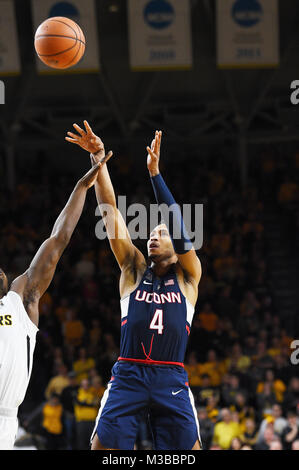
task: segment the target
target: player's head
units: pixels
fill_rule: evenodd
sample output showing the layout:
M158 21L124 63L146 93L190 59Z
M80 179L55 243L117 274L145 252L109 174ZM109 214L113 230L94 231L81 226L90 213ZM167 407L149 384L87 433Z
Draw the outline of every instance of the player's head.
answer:
M3 270L0 267L0 298L1 298L7 294L8 290L8 282L7 277Z
M166 224L162 223L155 227L150 234L150 237L147 243L148 255L151 260L155 262L160 262L165 260L176 256L173 246Z

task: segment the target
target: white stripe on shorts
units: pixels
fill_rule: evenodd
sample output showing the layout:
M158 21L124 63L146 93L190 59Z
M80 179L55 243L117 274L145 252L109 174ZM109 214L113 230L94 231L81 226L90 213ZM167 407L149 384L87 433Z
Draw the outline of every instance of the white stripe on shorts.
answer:
M200 427L197 415L197 411L195 405L194 397L189 387L188 389L190 401L194 414L194 416L197 428L198 436L199 441L202 448L202 444L200 434Z
M104 407L107 401L109 396L109 392L112 385L112 383L109 383L106 390L105 391L102 398L100 408L96 419L95 426L92 433L90 440L90 442L91 444L96 432L98 424L100 418Z

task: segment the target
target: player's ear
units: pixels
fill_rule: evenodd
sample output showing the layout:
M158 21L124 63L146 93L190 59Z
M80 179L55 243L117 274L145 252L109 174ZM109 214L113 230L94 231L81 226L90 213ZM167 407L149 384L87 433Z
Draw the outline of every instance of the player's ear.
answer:
M0 298L6 295L8 291L8 282L7 277L3 270L0 267Z

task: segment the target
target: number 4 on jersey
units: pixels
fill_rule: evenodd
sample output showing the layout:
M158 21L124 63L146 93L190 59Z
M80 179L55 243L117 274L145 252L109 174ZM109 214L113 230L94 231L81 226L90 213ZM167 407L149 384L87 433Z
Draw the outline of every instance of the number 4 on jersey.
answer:
M163 334L164 325L163 324L163 310L161 309L157 309L154 314L153 318L150 325L150 329L157 330L158 330L158 334Z

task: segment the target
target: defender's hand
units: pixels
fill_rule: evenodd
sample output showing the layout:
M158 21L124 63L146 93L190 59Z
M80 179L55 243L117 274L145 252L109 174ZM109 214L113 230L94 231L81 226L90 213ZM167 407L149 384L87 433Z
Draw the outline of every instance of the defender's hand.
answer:
M94 134L90 126L86 120L84 121L85 131L76 124L73 124L73 126L79 134L75 134L71 132L67 133L69 137L65 137L65 140L74 144L79 145L83 149L87 151L92 154L96 155L96 160L101 161L105 156L105 150L104 145L102 141L98 136Z
M160 152L162 135L162 131L156 131L154 140L152 141L151 148L147 147L148 156L147 157L147 166L151 177L155 176L159 174L159 168Z
M87 190L92 187L95 183L97 178L98 173L102 166L111 158L112 154L112 152L109 153L109 154L105 156L102 162L98 162L94 164L90 170L79 180L78 185L81 186L85 187Z

